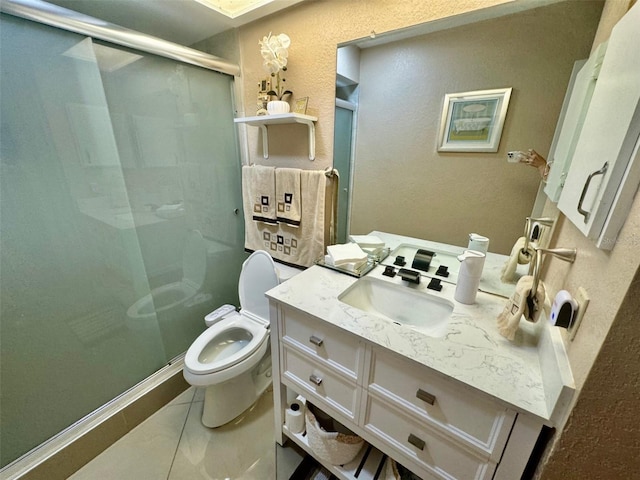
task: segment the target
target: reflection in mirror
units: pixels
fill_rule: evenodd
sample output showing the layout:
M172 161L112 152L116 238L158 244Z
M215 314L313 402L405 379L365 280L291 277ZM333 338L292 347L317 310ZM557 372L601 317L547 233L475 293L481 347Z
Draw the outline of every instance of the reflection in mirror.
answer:
M349 234L363 234L377 230L466 247L469 233L476 232L490 238L490 251L508 255L515 242L522 234L525 217L530 216L541 181L540 173L534 168L507 162L507 151L533 148L544 156L548 153L574 62L587 57L602 10L602 2L560 2L514 14L444 30L435 23L416 29L417 36L409 37L405 29L402 40L384 43L385 38L358 42L339 49L337 96L356 105L350 200ZM494 153L468 152L437 152L437 145L443 101L446 94L490 89L513 88L512 94L498 151Z

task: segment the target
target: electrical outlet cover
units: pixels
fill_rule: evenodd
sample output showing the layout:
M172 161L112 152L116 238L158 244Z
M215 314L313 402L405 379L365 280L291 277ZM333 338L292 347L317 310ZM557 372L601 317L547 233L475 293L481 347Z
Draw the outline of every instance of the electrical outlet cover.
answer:
M574 338L590 301L590 299L586 291L583 287L579 287L576 294L575 299L578 304L578 308L575 320L569 331L570 333L570 339L572 342Z

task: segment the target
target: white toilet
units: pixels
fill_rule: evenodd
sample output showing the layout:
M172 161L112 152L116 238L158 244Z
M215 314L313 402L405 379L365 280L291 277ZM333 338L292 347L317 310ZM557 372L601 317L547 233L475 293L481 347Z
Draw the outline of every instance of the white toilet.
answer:
M195 341L185 355L183 374L188 384L206 387L202 421L206 427L218 427L232 420L252 405L271 383L271 370L269 305L264 293L279 284L278 270L271 256L266 251L254 251L243 264L239 279L240 312L228 305L221 307L204 318L209 327Z

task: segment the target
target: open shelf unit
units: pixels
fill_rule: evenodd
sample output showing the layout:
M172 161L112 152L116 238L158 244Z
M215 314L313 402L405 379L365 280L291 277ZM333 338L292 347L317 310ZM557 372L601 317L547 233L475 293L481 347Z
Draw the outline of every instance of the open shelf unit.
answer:
M306 452L311 455L335 476L342 480L372 480L380 477L386 458L384 454L372 446L365 443L365 444L354 460L344 465L332 465L319 459L315 456L308 443L306 435L293 433L283 424L282 429L284 434Z
M315 123L318 119L317 117L296 113L281 114L247 117L243 117L234 119L234 123L243 123L254 126L259 127L262 131L263 151L263 155L265 159L269 157L268 148L268 125L289 124L302 124L308 126L309 152L309 159L313 161L315 158Z

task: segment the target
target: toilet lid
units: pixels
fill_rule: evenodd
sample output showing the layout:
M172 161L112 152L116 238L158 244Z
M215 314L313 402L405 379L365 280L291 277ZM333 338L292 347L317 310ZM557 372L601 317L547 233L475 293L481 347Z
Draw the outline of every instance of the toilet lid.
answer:
M240 305L243 312L248 312L254 319L264 321L265 326L269 324L269 303L264 293L278 285L278 278L275 264L271 256L266 251L258 250L251 254L243 264L239 280L239 293Z
M206 245L202 235L198 230L193 230L187 235L183 256L183 278L190 281L199 288L203 285L205 277L207 265L207 256Z

